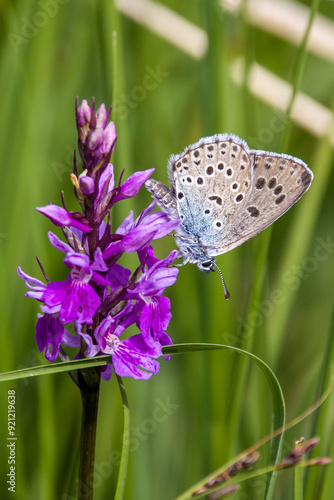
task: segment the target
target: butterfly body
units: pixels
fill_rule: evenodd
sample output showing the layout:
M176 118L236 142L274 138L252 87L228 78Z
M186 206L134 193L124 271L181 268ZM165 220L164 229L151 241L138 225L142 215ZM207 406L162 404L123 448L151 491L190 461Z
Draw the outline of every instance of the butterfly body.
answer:
M228 252L254 236L270 225L293 205L301 197L311 184L313 177L312 172L302 160L288 155L249 149L245 141L232 134L218 134L203 138L196 143L188 147L180 154L171 156L168 163L168 171L172 189L159 182L151 179L146 182L146 187L169 217L182 221L175 237L185 262L195 263L204 272L212 271L215 264L215 256Z

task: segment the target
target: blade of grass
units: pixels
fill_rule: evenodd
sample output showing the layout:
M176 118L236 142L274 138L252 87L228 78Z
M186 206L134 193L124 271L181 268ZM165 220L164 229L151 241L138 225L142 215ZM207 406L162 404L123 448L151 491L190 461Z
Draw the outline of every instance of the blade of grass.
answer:
M221 67L224 63L224 59L220 55L220 48L222 44L222 39L224 35L224 27L215 8L214 2L203 2L201 10L202 17L201 18L203 28L208 35L209 45L211 49L207 51L200 64L201 78L200 82L201 88L201 96L200 105L204 112L202 112L204 122L202 126L202 135L209 135L217 132L224 113L217 113L216 109L221 107L222 99L222 90L225 86L226 74L221 72ZM211 370L204 370L203 377L203 387L207 388L203 395L203 413L202 418L210 418L215 407L214 388L214 365ZM212 289L208 293L206 289L201 286L199 277L197 287L199 291L199 302L202 306L200 309L200 331L205 332L206 328L207 316L203 311L208 311L212 303L211 298ZM203 450L203 462L206 463L211 460L214 454L214 445L210 429L206 428L204 439L208 444L205 450Z
M103 7L103 27L102 31L104 38L103 44L105 48L106 59L105 62L108 85L113 87L108 89L110 94L112 108L112 118L116 125L117 133L121 140L117 141L117 147L115 150L115 163L125 169L128 175L133 172L131 157L132 148L131 143L128 119L123 119L118 115L117 110L122 98L126 95L126 78L125 63L126 59L124 46L125 40L123 33L123 20L121 15L114 2L104 2ZM126 207L122 213L122 205L117 209L121 212L117 215L123 218L128 215Z
M333 493L334 489L334 476L331 470L326 472L328 473L323 473L320 483L319 492L319 497L318 495L319 500L326 500L330 498ZM331 432L329 437L330 441L325 444L328 444L328 456L333 458L334 454L334 435L333 422L332 424L333 418L333 398L331 404L332 411L331 412ZM317 497L312 497L315 498Z
M294 469L293 491L293 499L296 500L303 500L303 479L304 467L300 466L295 466Z
M285 258L282 259L280 269L277 287L284 292L285 299L283 307L283 315L281 309L277 308L272 319L273 331L271 333L271 354L276 362L280 351L278 343L282 343L283 332L292 304L295 288L288 290L289 283L285 283L283 277L284 270L289 269L289 265L298 257L302 256L306 249L311 237L311 233L314 228L315 221L318 214L321 197L316 197L317 205L309 206L308 214L304 214L308 207L303 204L304 209L299 211L300 217L295 219L295 223L285 246ZM307 44L313 23L320 4L320 0L313 0L312 3L307 27L304 34L302 42L299 48L293 74L292 83L292 94L286 112L285 122L286 124L282 140L281 150L286 151L288 147L288 143L291 126L291 111L302 81L307 55ZM326 178L326 175L322 175L322 179ZM306 215L313 216L311 217L304 217ZM299 233L302 228L302 234Z
M332 456L333 450L333 439L334 427L333 423L334 405L334 393L332 393L329 399L326 403L316 415L311 433L311 435L316 435L321 436L320 449L320 455ZM334 482L332 476L324 470L319 471L312 468L307 470L305 481L305 500L312 500L315 498L327 498L324 494L333 491ZM328 332L328 338L327 347L324 353L324 358L322 362L322 374L319 378L319 393L321 393L328 384L330 375L330 369L334 364L334 308Z
M251 321L248 321L256 311L258 302L260 302L266 269L266 263L269 247L272 231L269 227L261 237L262 238L256 264L255 275L255 280L249 304L249 310L247 316L247 323L249 327L241 342L241 348L246 351L251 350L253 342L254 327L249 325L255 324ZM242 413L242 408L247 381L247 374L249 367L249 363L247 359L241 358L236 360L234 372L235 374L232 398L230 402L231 407L230 416L229 435L231 436L229 449L231 454L237 442L237 438L240 426L240 422ZM275 440L271 452L272 456L278 456L280 445L280 440ZM272 474L267 485L268 491L273 491L275 480L275 474Z
M55 390L54 379L48 378L38 379L38 410L37 415L39 420L38 425L39 431L38 435L39 459L39 470L42 478L44 476L48 479L41 481L40 488L41 498L47 498L51 500L56 500L57 475L56 474L57 467L56 460L57 441L56 434L57 424L55 420L55 401L56 397Z
M268 343L268 348L272 366L275 366L279 359L287 323L294 299L299 288L291 284L291 280L287 279L287 273L291 273L291 270L302 261L310 244L312 236L315 230L320 211L322 199L327 188L332 168L333 150L331 145L326 137L320 143L312 161L312 165L316 165L315 178L306 199L296 208L297 213L286 237L286 243L284 251L273 288L279 290L284 298L283 302L275 308L270 319L271 325L270 337Z
M176 500L187 500L191 499L196 491L215 478L228 468L247 455L251 454L263 445L274 438L281 435L281 443L283 439L283 433L295 426L308 417L320 407L332 392L334 380L334 370L331 370L330 379L325 391L317 401L309 408L300 415L285 425L277 429L272 433L250 447L229 461L221 467L194 485L185 492L178 496ZM214 344L180 344L163 348L164 354L176 354L200 350L225 349L246 354L256 361L256 356L233 347ZM277 457L275 463L263 469L247 474L243 474L241 479L237 478L229 481L229 485L261 475L271 473L271 476L279 471L276 467L279 457ZM257 358L260 362L259 366L265 365L262 361ZM309 463L305 461L305 466ZM271 369L267 367L272 374Z
M228 68L229 46L228 20L219 1L215 0L211 2L202 2L202 26L208 35L210 48L201 62L201 94L200 105L203 109L203 122L201 135L206 136L219 132L235 130L239 123L244 123L245 110L239 100L230 97L236 91L230 81ZM221 401L215 397L218 390L228 398L231 387L231 379L230 374L233 370L234 358L227 359L223 370L219 361L214 358L209 361L211 370L204 370L203 381L204 392L206 400L203 400L203 419L209 418L213 415L221 413ZM221 328L221 318L215 312L221 308L221 284L216 281L214 285L203 287L203 282L199 277L200 330L207 340L217 340L215 332ZM226 453L218 443L227 442L227 425L222 425L215 430L213 437L212 429L205 428L206 435L202 438L209 444L203 452L202 464L214 464L217 458ZM231 311L232 301L225 310L230 310L230 314L225 314L224 323L226 331L231 331L234 325ZM235 262L238 256L231 253L228 257L228 264L224 263L224 270L228 265L229 273L236 272ZM224 343L228 343L227 339L219 339ZM223 417L225 421L229 420L229 415Z
M115 500L121 500L123 499L126 481L127 470L129 457L130 445L130 415L127 397L124 385L121 376L120 378L117 374L117 378L121 395L123 405L124 415L124 424L123 431L122 450L121 457L120 466L115 497Z
M273 425L274 429L283 428L285 424L285 420L286 412L283 394L279 383L276 377L270 368L258 357L244 350L234 347L217 344L177 344L179 345L168 346L163 349L164 354L169 354L201 350L221 349L239 353L246 355L251 360L256 362L266 377L272 393L273 403L273 416L274 414ZM275 440L271 452L273 462L278 463L281 455L283 434L281 434ZM267 485L267 499L272 498L277 471L273 471L270 476Z
M304 34L303 39L298 51L293 77L292 79L293 83L293 88L291 97L286 112L286 125L282 141L282 151L286 151L288 144L291 126L291 113L292 109L297 93L300 88L301 83L304 71L307 54L307 45L310 33L311 28L313 24L316 14L319 8L320 0L313 0L311 5L310 14L307 27Z
M106 355L104 356L100 356L93 358L89 358L81 360L76 360L65 362L54 363L51 365L47 365L39 366L12 371L8 372L0 373L0 382L11 380L23 379L29 377L53 374L66 372L71 370L75 370L105 365L110 364L111 361L110 356Z

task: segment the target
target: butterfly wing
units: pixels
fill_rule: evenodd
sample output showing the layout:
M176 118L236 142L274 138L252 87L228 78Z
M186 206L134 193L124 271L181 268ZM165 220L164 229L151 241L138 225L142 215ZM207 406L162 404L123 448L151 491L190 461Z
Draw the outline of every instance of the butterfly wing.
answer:
M204 138L180 154L170 158L168 166L172 187L176 197L177 209L185 235L184 236L200 242L201 246L209 249L208 254L213 256L222 252L216 252L216 244L224 239L225 229L230 222L238 218L238 213L242 211L250 195L253 182L253 172L247 144L236 136L229 134L218 134L214 136Z
M242 205L242 210L226 224L221 240L207 250L213 256L228 252L259 233L270 225L296 203L309 187L313 178L313 173L302 160L285 154L279 154L255 150L250 150L249 154L252 162L253 175L253 187L246 203Z
M246 143L233 134L219 134L202 139L185 149L183 153L171 156L168 167L172 190L155 180L147 181L146 186L156 199L162 208L172 218L181 218L181 225L177 235L185 253L195 255L195 263L202 256L213 257L230 251L259 233L287 211L308 190L313 178L313 173L302 160L288 155L249 149Z

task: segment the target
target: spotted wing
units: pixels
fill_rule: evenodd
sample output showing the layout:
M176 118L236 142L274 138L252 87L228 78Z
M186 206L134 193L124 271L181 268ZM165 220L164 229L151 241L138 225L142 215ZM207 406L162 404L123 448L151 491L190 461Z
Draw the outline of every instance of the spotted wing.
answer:
M253 180L251 161L247 144L236 136L227 134L219 134L214 136L201 139L198 143L191 146L179 155L170 157L168 168L172 186L175 193L178 212L183 230L191 239L199 242L204 247L210 247L209 255L216 255L222 252L216 250L217 243L221 245L224 238L225 230L230 221L237 220L238 214L243 211L251 192Z
M229 251L245 242L269 226L299 200L309 187L313 178L313 173L302 160L288 155L252 150L248 152L251 158L254 175L253 188L238 217L231 218L224 229L224 233L219 244L207 249L213 255L218 255Z

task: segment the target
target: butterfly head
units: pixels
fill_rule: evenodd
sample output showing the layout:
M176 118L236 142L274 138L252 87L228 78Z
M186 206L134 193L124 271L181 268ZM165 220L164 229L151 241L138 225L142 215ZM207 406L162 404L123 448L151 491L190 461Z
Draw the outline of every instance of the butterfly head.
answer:
M198 260L196 263L199 269L204 272L208 273L212 271L214 271L214 267L216 266L215 260L212 256L211 258L207 258L204 260Z
M202 255L195 257L191 252L188 247L189 255L183 255L185 258L184 263L191 262L197 265L198 268L205 273L213 272L216 270L213 268L217 268L220 275L224 291L225 298L227 301L230 297L230 294L226 286L224 278L221 270L216 263L214 257L210 257Z
M197 265L199 269L207 273L211 271L213 272L215 271L215 267L217 268L220 274L224 291L225 298L227 301L230 297L230 294L227 288L224 280L223 275L220 269L216 263L214 258L212 257L210 258L205 259L207 260L201 260L197 262Z

